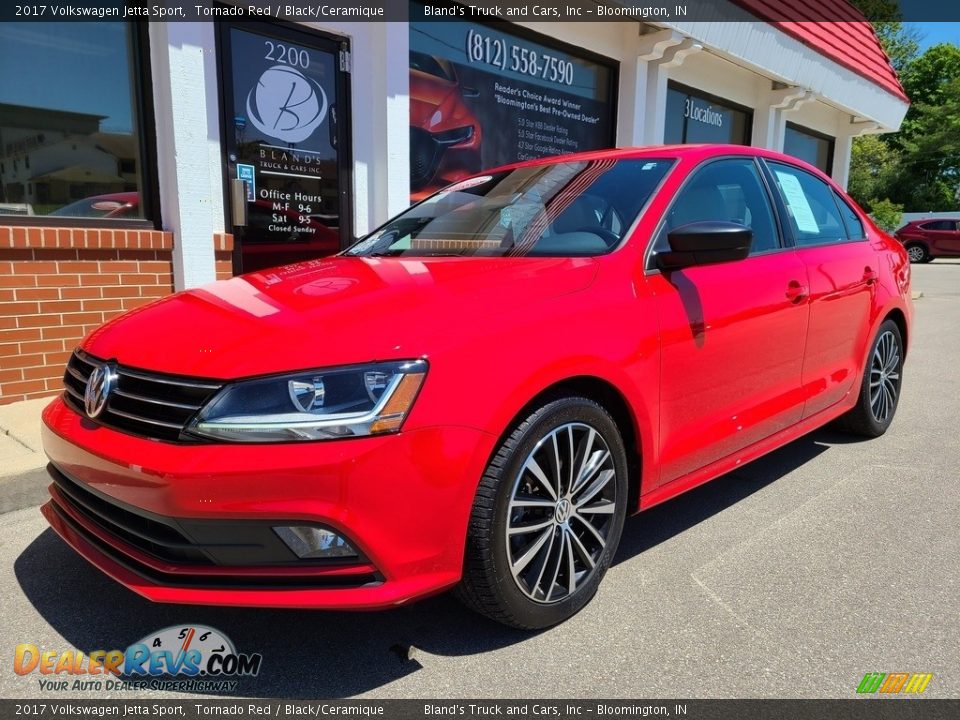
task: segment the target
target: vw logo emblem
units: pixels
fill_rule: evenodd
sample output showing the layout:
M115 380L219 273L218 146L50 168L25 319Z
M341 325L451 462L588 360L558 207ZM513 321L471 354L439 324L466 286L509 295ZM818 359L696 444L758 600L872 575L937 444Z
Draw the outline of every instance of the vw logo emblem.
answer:
M88 380L84 395L84 405L86 414L90 418L95 418L100 415L106 405L110 394L116 385L117 377L116 369L110 364L106 363L95 367Z

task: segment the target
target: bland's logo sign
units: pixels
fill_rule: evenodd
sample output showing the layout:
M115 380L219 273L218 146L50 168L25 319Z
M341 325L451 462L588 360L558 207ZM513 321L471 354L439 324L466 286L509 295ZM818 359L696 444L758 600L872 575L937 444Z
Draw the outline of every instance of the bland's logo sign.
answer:
M327 97L322 87L295 68L287 65L274 65L263 72L256 85L247 95L246 104L247 115L254 126L265 135L287 143L299 143L309 138L326 117L328 106Z

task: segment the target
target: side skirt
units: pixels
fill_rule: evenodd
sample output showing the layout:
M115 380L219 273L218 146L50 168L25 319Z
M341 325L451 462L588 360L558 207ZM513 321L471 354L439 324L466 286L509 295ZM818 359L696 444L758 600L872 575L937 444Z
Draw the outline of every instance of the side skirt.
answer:
M757 459L819 428L840 416L852 407L859 392L859 382L855 396L852 389L844 400L822 411L749 446L655 489L641 496L638 511L643 511L670 499Z

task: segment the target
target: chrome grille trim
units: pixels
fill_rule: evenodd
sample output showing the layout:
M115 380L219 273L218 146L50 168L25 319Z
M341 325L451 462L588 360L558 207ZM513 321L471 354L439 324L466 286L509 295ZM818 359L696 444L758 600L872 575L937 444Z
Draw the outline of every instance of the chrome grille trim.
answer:
M133 435L172 442L197 442L181 435L186 426L213 395L223 387L224 383L202 379L186 378L129 368L120 365L116 368L117 386L110 395L106 407L94 422L98 424ZM71 357L64 374L64 401L85 418L84 393L88 380L95 367L104 361L76 349Z
M201 389L211 390L216 390L222 387L222 383L218 384L165 378L159 376L142 373L119 367L118 374L125 376L150 382L158 383Z
M174 408L195 411L200 409L201 405L197 404L187 404L153 398L117 389L113 391L115 395L137 401L166 406Z
M114 409L110 409L111 414L139 422L144 422L153 425L175 429L179 431L183 429L184 425L180 424L167 422L153 419L149 419L145 417L128 413Z

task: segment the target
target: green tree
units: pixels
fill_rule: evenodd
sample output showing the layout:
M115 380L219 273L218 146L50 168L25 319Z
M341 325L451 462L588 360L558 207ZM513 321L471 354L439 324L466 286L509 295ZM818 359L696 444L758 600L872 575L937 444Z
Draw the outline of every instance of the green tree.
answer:
M898 229L902 225L903 210L903 206L892 202L887 199L873 202L873 207L870 213L875 222L884 230L889 233Z
M866 208L870 210L877 201L888 199L913 211L932 211L955 210L960 200L960 47L950 44L941 44L931 47L921 55L916 54L916 40L888 11L889 0L864 0L861 6L871 3L881 6L880 10L865 10L869 18L894 18L888 21L874 22L880 40L899 72L900 78L911 104L898 133L856 139L853 143L850 184L851 193Z
M902 149L904 170L893 183L891 197L909 197L911 209L930 211L955 210L960 199L960 63L954 77L938 85L930 96L932 100L916 102L910 109L910 121L896 139ZM954 48L959 60L960 48Z
M880 136L869 135L855 139L852 147L848 186L851 196L865 209L870 213L875 202L888 197L901 169L901 158L900 151L893 147Z

